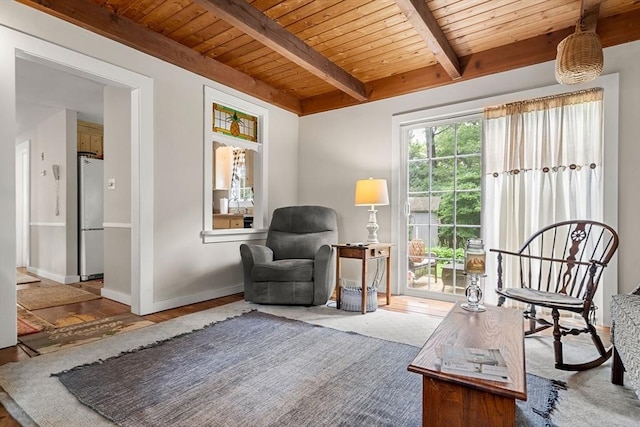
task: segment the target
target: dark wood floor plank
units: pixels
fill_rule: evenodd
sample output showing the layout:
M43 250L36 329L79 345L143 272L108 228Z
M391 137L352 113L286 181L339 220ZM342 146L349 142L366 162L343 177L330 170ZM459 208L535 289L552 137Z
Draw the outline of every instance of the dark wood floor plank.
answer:
M0 365L29 359L31 357L19 346L7 347L9 348L0 349Z
M5 427L21 427L21 424L16 421L6 410L1 404L0 406L0 426Z

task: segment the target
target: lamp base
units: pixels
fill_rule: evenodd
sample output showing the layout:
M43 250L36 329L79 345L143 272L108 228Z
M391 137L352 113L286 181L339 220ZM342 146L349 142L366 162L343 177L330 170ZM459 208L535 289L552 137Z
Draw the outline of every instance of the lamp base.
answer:
M369 211L369 221L366 227L368 231L367 243L379 243L377 235L377 231L379 227L377 223L377 218L376 216L377 210L374 209L374 206L371 206L371 209Z

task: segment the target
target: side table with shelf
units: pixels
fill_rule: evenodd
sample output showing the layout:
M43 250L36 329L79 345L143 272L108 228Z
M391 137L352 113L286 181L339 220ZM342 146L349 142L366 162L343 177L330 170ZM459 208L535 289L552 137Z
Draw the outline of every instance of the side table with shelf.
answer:
M347 244L341 244L333 245L336 249L336 308L340 309L341 290L342 286L341 279L341 258L354 259L360 259L362 263L361 273L362 277L362 314L366 314L367 285L366 285L369 261L376 259L386 259L386 305L390 304L391 291L390 280L390 272L391 248L393 245L389 243L372 243L363 245Z

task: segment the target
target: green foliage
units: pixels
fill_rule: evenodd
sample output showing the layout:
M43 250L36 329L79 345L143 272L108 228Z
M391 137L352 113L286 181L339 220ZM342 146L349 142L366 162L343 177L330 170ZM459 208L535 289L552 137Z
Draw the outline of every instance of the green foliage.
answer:
M424 142L425 133L423 128L420 131L414 134L409 143L409 163L408 167L409 171L409 180L408 184L409 192L422 192L426 191L428 187L429 177L428 163L423 161L429 157L427 151L428 143Z
M468 238L478 237L479 228L450 227L454 224L479 226L481 222L481 181L482 175L481 154L481 121L471 121L431 127L414 131L409 144L409 190L412 195L419 197L427 197L431 188L431 196L441 198L437 214L441 225L438 232L440 245L463 248Z
M454 249L451 247L438 246L430 248L431 252L435 253L438 259L454 260ZM464 248L460 247L455 250L455 259L459 261L464 261Z

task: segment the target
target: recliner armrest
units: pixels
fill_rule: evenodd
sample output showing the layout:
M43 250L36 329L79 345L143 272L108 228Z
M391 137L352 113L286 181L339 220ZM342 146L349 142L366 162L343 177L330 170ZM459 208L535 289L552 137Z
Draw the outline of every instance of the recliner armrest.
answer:
M252 264L256 264L265 263L273 261L273 251L269 247L262 245L246 244L242 244L240 248L241 256L244 263L244 259L251 260Z
M333 258L334 248L329 245L322 245L318 250L315 256L314 261L314 304L325 304L327 295L330 295L335 284L334 262Z
M243 268L245 301L253 301L253 289L252 270L254 265L266 263L273 261L273 251L268 247L263 245L245 244L240 245L240 251Z

